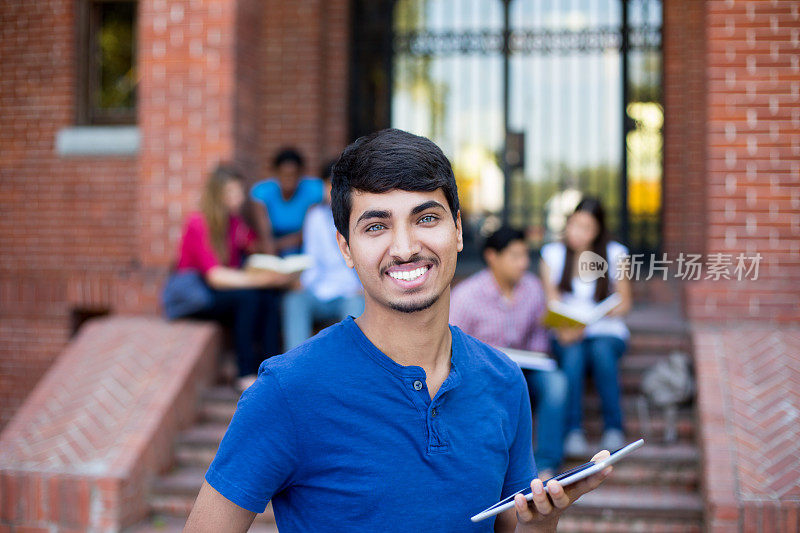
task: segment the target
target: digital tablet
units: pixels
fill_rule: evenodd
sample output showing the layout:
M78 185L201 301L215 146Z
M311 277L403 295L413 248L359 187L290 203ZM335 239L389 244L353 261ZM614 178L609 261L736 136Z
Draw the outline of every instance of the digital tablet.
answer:
M553 479L559 481L562 486L566 486L599 472L618 461L643 445L645 440L640 439L610 454L609 458L596 462L589 462L566 471L545 481L544 484ZM477 522L489 517L496 515L506 510L514 507L514 497L518 494L523 494L528 501L532 501L533 497L530 486L528 486L475 515L471 517L472 522Z

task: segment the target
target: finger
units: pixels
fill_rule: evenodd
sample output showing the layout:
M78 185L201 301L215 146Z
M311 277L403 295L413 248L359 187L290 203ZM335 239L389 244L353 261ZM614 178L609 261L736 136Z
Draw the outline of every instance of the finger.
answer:
M517 494L514 499L515 505L515 509L518 515L518 519L523 522L530 522L534 517L533 513L525 497L521 494Z
M571 499L559 482L555 480L551 480L547 485L547 490L554 505L559 509L563 509L569 506L571 502Z
M601 471L565 488L567 493L573 502L586 493L598 487L610 474L613 470L613 466L609 466Z
M543 483L539 478L532 480L531 486L533 497L533 504L538 512L543 515L548 515L553 509L550 499L544 489Z
M597 462L604 459L608 458L610 456L610 452L607 450L602 450L594 455L591 460L593 462Z

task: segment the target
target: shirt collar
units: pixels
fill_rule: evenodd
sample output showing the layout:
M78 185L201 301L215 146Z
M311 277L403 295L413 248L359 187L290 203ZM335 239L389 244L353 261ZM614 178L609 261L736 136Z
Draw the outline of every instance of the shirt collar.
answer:
M344 326L350 333L360 348L374 361L392 374L401 379L412 378L425 378L426 374L422 367L414 365L405 366L399 364L376 347L366 336L355 322L353 317L349 316L342 322ZM457 327L449 326L451 334L451 359L450 372L440 388L441 392L455 388L461 381L461 373L459 369L462 365L464 345Z

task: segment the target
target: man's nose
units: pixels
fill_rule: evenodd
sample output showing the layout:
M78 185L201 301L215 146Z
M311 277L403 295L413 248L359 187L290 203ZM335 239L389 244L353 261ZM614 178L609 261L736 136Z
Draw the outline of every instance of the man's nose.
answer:
M393 234L393 238L389 253L398 260L403 261L408 261L414 256L420 253L421 249L421 245L412 228L403 226L396 229Z

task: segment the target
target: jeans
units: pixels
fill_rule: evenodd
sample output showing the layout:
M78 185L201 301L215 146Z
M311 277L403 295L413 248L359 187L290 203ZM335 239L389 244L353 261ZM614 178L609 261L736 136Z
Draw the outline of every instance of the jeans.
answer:
M560 345L557 340L553 340L553 350L568 381L568 396L566 422L566 432L582 429L582 405L585 374L589 371L593 372L593 380L601 401L604 429L623 429L623 423L621 405L621 394L618 371L618 361L626 349L626 342L620 338L612 336L592 336L568 345Z
M536 438L534 454L538 471L547 470L556 471L560 468L563 458L563 446L565 415L567 399L567 379L561 370L551 370L547 371L524 369L523 372L527 381L533 410L535 414L535 432Z
M320 300L307 290L299 290L286 293L283 298L282 311L283 315L282 325L284 346L287 351L295 347L311 337L314 323L321 320L338 321L343 319L350 315L357 317L364 311L364 298L360 295L345 297L338 297L328 301Z
M220 290L212 289L213 303L209 308L194 314L192 318L212 319L232 327L234 346L239 375L244 376L257 373L258 368L263 359L280 353L280 335L279 292L267 289L242 289Z

